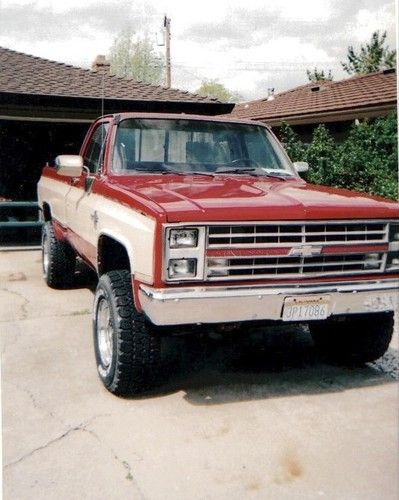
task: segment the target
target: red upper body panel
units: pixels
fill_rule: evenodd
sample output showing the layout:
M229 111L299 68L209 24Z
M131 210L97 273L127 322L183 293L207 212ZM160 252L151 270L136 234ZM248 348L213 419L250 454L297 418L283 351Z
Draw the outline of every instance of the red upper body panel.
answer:
M111 177L107 183L109 195L115 198L123 197L125 201L130 197L133 205L140 200L140 207L146 206L151 215L161 218L169 222L175 222L285 220L362 219L395 218L399 217L399 203L354 192L308 184L299 179L291 180L277 180L265 177L253 177L245 175L216 175L212 177L198 176L152 175L125 177Z

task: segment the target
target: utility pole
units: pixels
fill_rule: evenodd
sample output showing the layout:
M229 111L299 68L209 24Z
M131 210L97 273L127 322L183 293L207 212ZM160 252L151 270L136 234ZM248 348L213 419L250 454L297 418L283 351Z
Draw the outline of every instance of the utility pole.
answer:
M171 37L170 28L171 19L169 18L165 15L164 17L165 39L165 48L166 70L166 87L169 88L171 87L171 66L170 45L170 41Z

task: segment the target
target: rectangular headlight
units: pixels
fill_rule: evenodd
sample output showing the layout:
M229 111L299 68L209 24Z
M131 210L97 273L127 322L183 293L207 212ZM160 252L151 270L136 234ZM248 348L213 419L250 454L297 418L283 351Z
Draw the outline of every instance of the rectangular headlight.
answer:
M389 229L389 243L387 259L386 264L386 271L397 272L399 271L399 223L395 222L391 222Z
M170 232L169 244L170 248L193 248L197 247L198 243L198 229L194 228L181 228L177 229L171 229Z
M206 226L192 224L179 226L165 226L164 231L164 244L163 279L167 282L189 281L193 280L198 281L204 279L205 256L206 236Z
M186 259L170 259L168 265L168 274L169 278L179 279L180 278L184 278L195 277L197 272L197 259L189 258L191 259Z
M388 254L386 266L386 270L389 271L399 271L399 252L392 252Z
M391 223L390 225L389 232L389 241L392 242L399 242L399 224L395 223Z

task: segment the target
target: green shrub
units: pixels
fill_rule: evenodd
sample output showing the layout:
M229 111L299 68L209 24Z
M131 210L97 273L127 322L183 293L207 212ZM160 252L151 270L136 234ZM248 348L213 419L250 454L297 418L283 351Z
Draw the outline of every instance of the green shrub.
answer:
M281 137L289 155L293 161L307 161L311 168L305 175L306 180L313 183L341 187L394 199L398 199L398 165L397 114L393 112L385 117L374 120L365 120L357 125L353 124L346 140L342 143L336 143L327 128L323 125L319 125L314 131L311 143L306 147L288 124L281 125Z
M292 161L304 161L306 147L301 141L298 135L286 122L282 122L280 129L280 138L288 154Z

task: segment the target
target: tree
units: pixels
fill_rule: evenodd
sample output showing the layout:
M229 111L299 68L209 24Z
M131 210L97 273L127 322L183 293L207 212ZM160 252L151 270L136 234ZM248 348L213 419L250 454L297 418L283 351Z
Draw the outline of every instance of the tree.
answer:
M380 36L379 30L372 34L370 43L361 46L359 52L355 52L353 46L349 46L347 56L348 62L341 62L343 69L349 74L357 74L359 75L371 73L395 67L396 65L396 50L390 50L385 44L387 34L385 30Z
M121 32L113 41L108 58L111 64L110 73L120 77L130 77L146 83L159 84L163 81L163 64L161 56L155 51L152 44L147 35L142 38L138 38L130 28Z
M224 85L213 79L204 79L201 84L201 86L195 92L200 95L218 99L223 102L235 102L239 101L242 97L236 92L232 92L225 87Z
M324 70L319 70L315 67L312 71L308 70L306 71L309 81L316 83L322 81L332 81L333 79L332 73L330 69L327 75L325 75Z
M398 169L397 112L391 112L387 116L372 120L366 120L353 124L347 138L341 143L336 143L324 125L319 125L313 132L312 139L309 144L304 144L288 124L282 123L280 130L280 137L289 155L293 161L307 161L311 167L304 175L305 179L310 182L344 188L382 196L386 198L398 199Z

